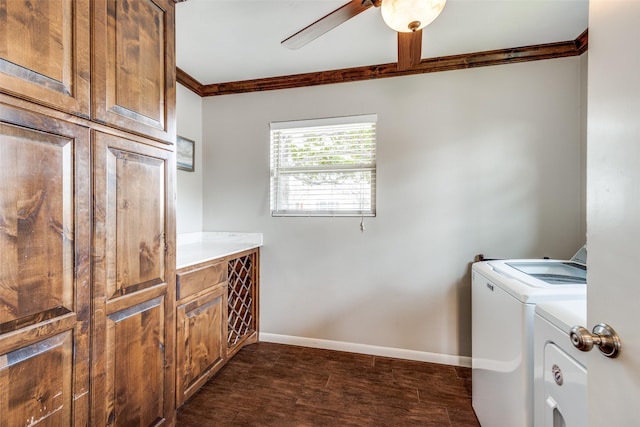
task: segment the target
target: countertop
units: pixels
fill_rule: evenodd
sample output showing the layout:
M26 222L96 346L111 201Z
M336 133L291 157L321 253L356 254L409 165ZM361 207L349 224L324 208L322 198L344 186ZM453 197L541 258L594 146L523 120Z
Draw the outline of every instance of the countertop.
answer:
M211 232L198 232L177 235L176 258L176 268L179 269L211 260L224 257L232 254L259 247L263 245L263 233Z

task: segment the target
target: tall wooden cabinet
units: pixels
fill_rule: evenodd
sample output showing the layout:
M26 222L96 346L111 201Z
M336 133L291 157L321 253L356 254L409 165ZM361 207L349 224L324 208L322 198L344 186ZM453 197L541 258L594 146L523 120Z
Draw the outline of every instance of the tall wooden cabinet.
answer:
M123 138L96 131L93 137L94 201L94 236L93 291L94 311L93 362L95 378L100 378L92 384L94 419L105 424L149 426L159 424L172 417L174 390L173 357L174 339L175 273L173 248L168 237L174 233L173 198L174 164L168 151L145 145Z
M175 93L174 4L172 0L60 0L52 1L0 0L0 426L27 425L113 425L134 426L173 425L175 421Z
M89 129L5 104L0 105L0 426L41 424L56 425L87 425L89 398L90 248L91 224L89 150Z

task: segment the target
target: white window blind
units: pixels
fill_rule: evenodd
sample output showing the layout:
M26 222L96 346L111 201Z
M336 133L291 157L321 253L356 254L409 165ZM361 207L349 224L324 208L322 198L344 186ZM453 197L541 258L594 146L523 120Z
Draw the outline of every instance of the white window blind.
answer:
M273 122L270 127L271 143L271 211L273 216L375 216L376 210L376 129L377 115L368 115L287 122Z

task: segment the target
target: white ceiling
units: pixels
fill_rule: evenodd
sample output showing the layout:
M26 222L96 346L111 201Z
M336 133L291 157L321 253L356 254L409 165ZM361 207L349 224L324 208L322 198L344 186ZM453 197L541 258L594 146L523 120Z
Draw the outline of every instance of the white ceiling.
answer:
M176 4L176 58L177 66L203 84L209 84L397 62L396 33L384 24L379 9L371 8L298 50L290 50L280 45L282 40L347 2L349 0L190 0ZM588 26L588 0L448 0L443 12L435 21L423 30L422 58L426 58L572 40L582 33Z

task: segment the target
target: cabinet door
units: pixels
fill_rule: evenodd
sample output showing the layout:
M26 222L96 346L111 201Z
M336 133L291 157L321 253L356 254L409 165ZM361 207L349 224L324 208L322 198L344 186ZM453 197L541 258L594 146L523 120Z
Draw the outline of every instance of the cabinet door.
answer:
M173 356L175 325L174 319L175 301L175 257L174 246L175 234L173 180L174 161L172 152L95 131L93 144L94 176L94 355L93 362L96 374L92 389L92 405L93 425L150 426L173 422L175 407L174 391L175 383Z
M170 0L96 0L94 4L93 47L93 72L92 76L93 100L93 116L94 120L158 139L175 143L175 100L174 3Z
M224 284L191 300L177 307L177 405L180 405L194 393L222 366L226 353L226 296L227 288Z
M256 342L258 337L258 325L259 313L258 292L259 250L256 249L228 261L228 358L236 353L243 345Z
M89 130L84 128L0 104L0 391L0 426L31 425L82 425L88 424L90 279L89 272L90 240L90 209Z
M0 91L4 92L74 114L89 117L90 95L89 73L90 61L89 0L58 0L54 1L0 0L0 77Z

